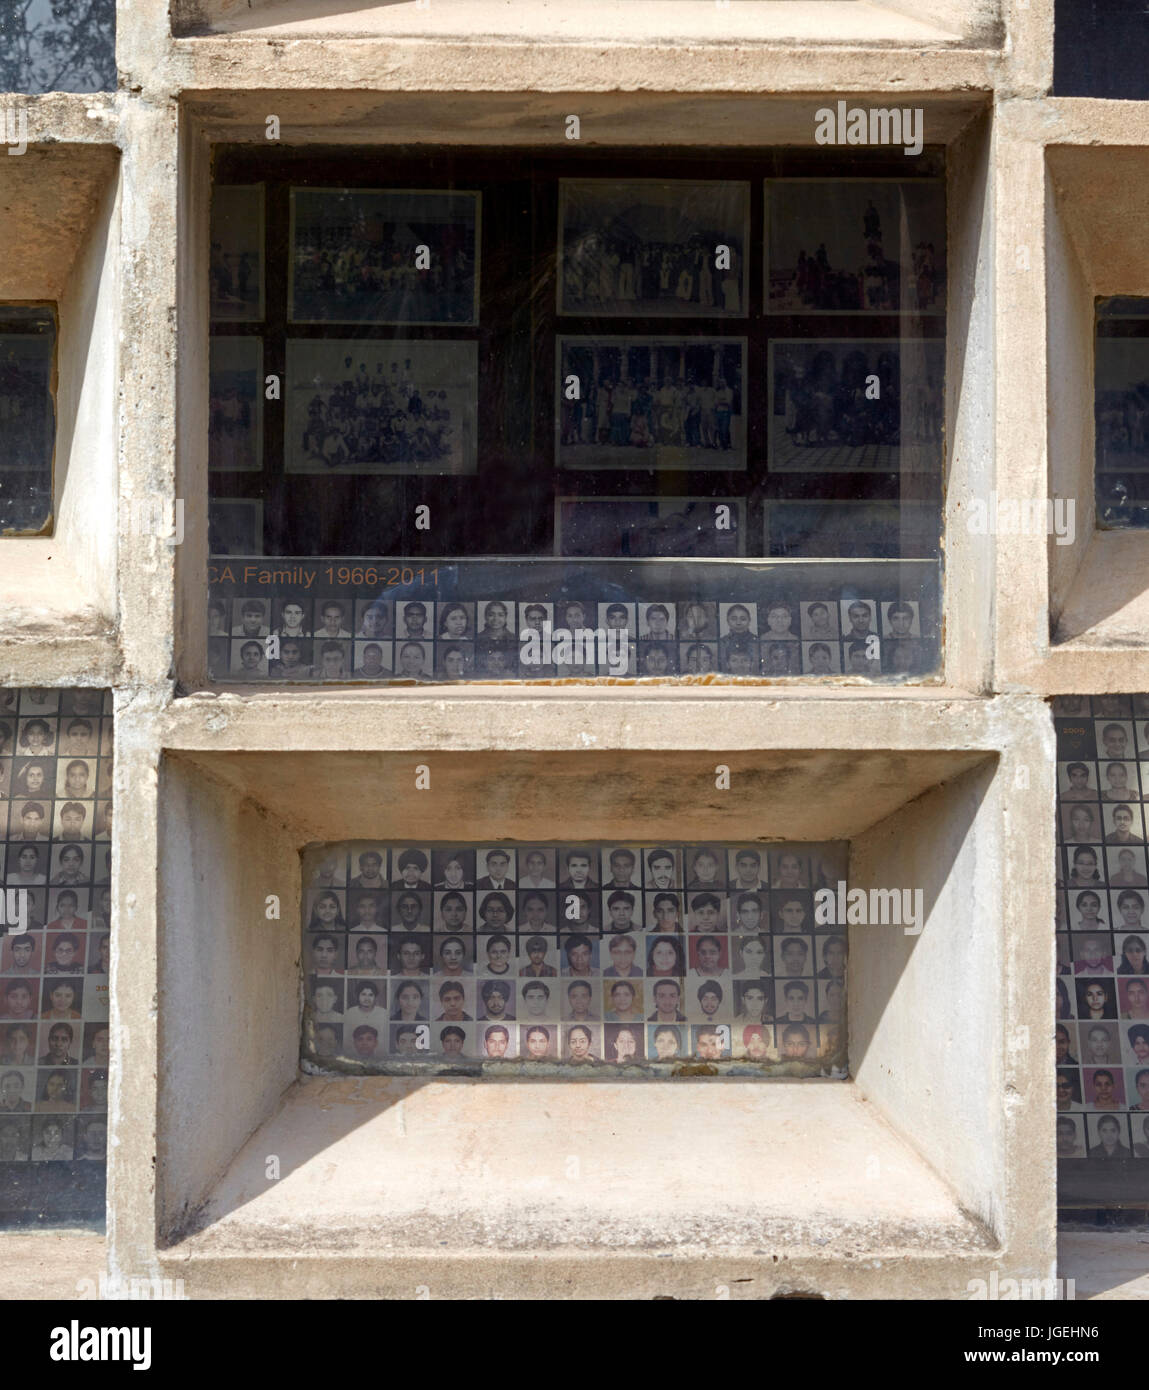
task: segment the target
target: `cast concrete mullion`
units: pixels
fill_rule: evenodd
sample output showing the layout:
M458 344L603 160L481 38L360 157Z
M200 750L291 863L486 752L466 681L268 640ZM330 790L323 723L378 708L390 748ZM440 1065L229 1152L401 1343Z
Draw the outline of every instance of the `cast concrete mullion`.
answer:
M1047 348L1046 313L1046 175L1043 145L1017 133L1013 102L998 105L994 175L997 231L994 240L997 357L995 417L996 494L999 499L1039 499L1048 495ZM1046 653L1049 643L1049 582L1046 536L996 535L994 544L1001 561L996 570L995 609L997 640L995 683L999 689L1025 688L1034 664Z
M1056 740L1046 704L1034 700L1021 715L1029 737L1008 742L1001 753L999 776L1003 846L1008 865L1001 882L1004 1051L1002 1066L1002 1103L1004 1107L1005 1242L1044 1279L1056 1275L1054 1266L1040 1267L1051 1253L1045 1234L1055 1228L1057 1183L1055 1138L1050 1117L1055 1113L1053 1038L1056 1020L1051 982L1056 976L1055 915L1056 810Z
M157 953L158 750L155 696L132 697L118 690L115 703L116 729L114 791L117 819L112 868L113 942L110 983L112 1054L110 1077L107 1216L109 1268L113 1275L150 1276L155 1267L156 1231L157 1073L158 958Z
M124 145L122 235L123 288L122 319L121 424L119 462L121 513L119 603L125 681L136 687L159 689L169 680L174 654L174 544L170 537L134 533L145 528L127 526L133 503L158 504L169 517L175 502L175 443L177 332L178 117L174 102L159 107L132 100L122 110Z

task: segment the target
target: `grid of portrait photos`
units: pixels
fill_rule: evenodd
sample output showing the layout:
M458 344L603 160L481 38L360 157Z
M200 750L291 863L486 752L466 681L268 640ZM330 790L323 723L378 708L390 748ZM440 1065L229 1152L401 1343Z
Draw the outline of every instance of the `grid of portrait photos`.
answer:
M303 1056L318 1065L350 1062L373 1069L420 1064L539 1062L608 1067L731 1061L807 1076L845 1076L846 931L815 924L814 892L845 880L848 845L838 843L762 845L721 843L448 845L362 842L314 846L304 853L303 960L306 979Z
M586 598L522 602L504 598L466 602L312 596L301 588L284 588L269 598L254 585L236 597L220 584L210 603L209 652L213 677L228 681L453 681L471 679L653 678L721 674L748 677L913 674L927 670L937 636L927 611L924 640L921 601L823 593L804 599L778 598L740 602L686 601L637 602Z
M1057 738L1058 842L1056 1025L1057 1151L1060 1159L1149 1159L1149 926L1145 916L1149 901L1146 812L1149 807L1149 695L1108 695L1091 697L1061 696L1052 701Z
M101 689L0 689L0 875L5 918L0 951L0 1214L26 1190L26 1167L36 1182L36 1200L50 1210L54 1200L50 1177L35 1178L43 1165L53 1166L62 1212L75 1210L71 1165L100 1165L100 1183L105 1160L109 1048L109 992L113 729L111 693Z
M1108 527L1149 528L1149 299L1119 296L1097 301L1095 335L1095 481L1098 524Z
M446 156L386 161L394 186L363 186L350 153L322 172L304 160L279 171L236 149L214 194L212 225L210 670L215 680L493 679L603 676L924 677L938 668L947 263L944 165L935 161L923 176L786 177L782 154L764 179L748 157L725 157L727 177L653 177L636 161L629 176L576 175L570 161ZM268 554L292 565L451 572L451 584L334 584L214 582L229 561ZM523 662L516 636L543 627L627 631L628 661L553 646ZM506 588L465 578L474 563L514 574ZM704 585L688 584L681 561L709 561ZM810 560L840 567L829 582L805 568ZM680 576L664 585L653 560Z

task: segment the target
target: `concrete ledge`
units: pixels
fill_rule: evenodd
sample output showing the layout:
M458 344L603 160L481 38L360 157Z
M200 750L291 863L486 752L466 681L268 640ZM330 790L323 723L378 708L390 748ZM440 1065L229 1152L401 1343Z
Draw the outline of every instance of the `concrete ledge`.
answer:
M798 44L876 44L951 45L961 43L965 5L958 1L948 26L926 20L919 16L860 0L773 0L769 3L734 0L721 8L711 0L554 0L537 0L532 5L508 4L503 0L437 0L419 7L414 0L279 0L240 6L229 0L187 0L176 5L187 17L176 32L207 32L273 38L379 38L457 39L472 43L512 37L523 41L639 43L782 41Z
M199 1215L200 1230L160 1255L165 1274L182 1276L190 1296L242 1296L249 1277L264 1296L415 1296L423 1283L433 1297L717 1297L722 1284L735 1296L761 1298L794 1288L838 1299L882 1290L883 1297L963 1297L967 1280L994 1267L996 1244L987 1229L961 1210L955 1196L849 1083L770 1085L686 1080L656 1085L620 1082L490 1082L309 1078L290 1088L281 1107L242 1148ZM278 1155L281 1178L267 1180L267 1157Z
M708 749L809 748L814 727L819 748L892 750L979 750L990 753L1028 736L1035 723L1053 730L1042 702L1017 696L984 700L915 691L887 698L885 692L848 690L813 694L808 687L784 694L759 687L671 688L555 687L544 690L474 686L448 692L425 688L362 692L198 696L174 701L164 709L159 735L162 747L173 750L250 752L490 749L594 750L599 749Z
M75 684L110 686L120 663L114 623L93 604L74 565L67 559L67 546L62 539L0 539L0 608L5 614L4 632L0 635L0 684L11 686Z
M102 1236L89 1232L34 1231L0 1234L0 1301L41 1300L61 1304L66 1301L70 1303L82 1295L81 1281L90 1281L95 1291L106 1264L106 1241Z

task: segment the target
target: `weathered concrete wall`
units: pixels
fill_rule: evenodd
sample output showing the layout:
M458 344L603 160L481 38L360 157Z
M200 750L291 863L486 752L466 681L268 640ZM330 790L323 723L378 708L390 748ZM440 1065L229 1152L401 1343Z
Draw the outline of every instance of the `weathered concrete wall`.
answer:
M157 1223L163 1238L184 1225L237 1151L296 1077L301 1004L299 965L299 861L295 848L279 820L252 800L236 797L227 787L170 758L162 766L159 794L162 809L160 837L158 1043ZM266 914L268 894L279 895L282 915L269 920Z
M1 289L17 297L65 297L86 327L67 339L64 402L74 423L61 527L100 521L70 562L51 542L0 543L0 676L6 684L114 683L118 694L109 1237L113 1270L130 1276L159 1270L161 1237L204 1203L205 1228L161 1257L201 1295L409 1296L419 1282L452 1293L713 1297L716 1283L753 1298L794 1287L844 1297L964 1296L966 1274L1048 1272L1053 1240L1049 1073L1052 800L1045 692L1149 688L1149 576L1108 610L1109 635L1050 645L1051 616L1102 585L1112 551L1050 556L1046 538L959 534L959 509L994 486L1006 496L1045 496L1051 486L1047 420L1076 442L1055 455L1088 468L1088 384L1060 395L1060 375L1088 358L1082 341L1047 349L1047 333L1080 335L1085 286L1143 291L1143 178L1149 112L1131 103L1051 100L1052 0L803 3L506 5L438 0L430 6L178 0L176 23L219 22L217 34L172 38L168 0L119 0L117 95L27 101L36 149L0 164ZM476 690L174 697L176 671L193 689L202 679L207 299L203 260L212 141L265 138L265 116L280 115L284 142L554 145L573 110L588 144L810 144L816 107L848 92L874 104L929 105L928 138L951 146L947 690ZM298 847L308 839L416 824L495 830L494 812L470 813L493 761L516 825L598 835L642 825L747 826L759 835L854 835L858 871L937 884L929 928L885 955L856 940L858 975L883 993L853 1006L858 1084L813 1089L661 1087L596 1101L618 1126L608 1153L581 1131L581 1089L295 1082ZM446 1255L416 1222L417 1190L398 1163L390 1186L402 1222L368 1211L363 1248L333 1249L354 1236L350 1193L374 1183L380 1154L405 1154L415 1142L444 1201L459 1165L501 1180L503 1207L466 1200ZM602 1239L604 1260L571 1237L561 1218L571 1140L588 1165L605 1152L643 1226L645 1244L625 1249L616 1199L577 1193L576 1209ZM741 1157L757 1225L724 1208L712 1247L688 1191L720 1140ZM106 527L117 497L187 499L185 547ZM432 764L434 796L389 807L376 794L409 777L417 760ZM647 1136L660 1127L700 1143L653 1178ZM510 1247L487 1222L494 1210L558 1253ZM261 1162L269 1151L287 1156L289 1176L269 1186ZM1122 571L1140 575L1144 547L1123 537ZM759 1164L762 1133L777 1135L778 1170ZM265 894L283 889L281 922L262 917ZM824 1174L797 1160L814 1142L828 1159ZM538 1156L529 1185L519 1172L525 1136ZM669 1216L649 1207L662 1182L676 1197ZM717 761L736 774L729 794L712 790ZM120 359L92 349L116 334ZM1081 632L1107 614L1082 606ZM869 1156L889 1182L864 1181Z

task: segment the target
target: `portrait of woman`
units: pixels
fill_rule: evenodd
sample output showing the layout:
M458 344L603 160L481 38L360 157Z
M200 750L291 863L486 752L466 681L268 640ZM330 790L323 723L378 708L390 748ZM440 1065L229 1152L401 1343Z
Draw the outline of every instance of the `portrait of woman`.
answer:
M395 992L391 1015L392 1019L402 1022L420 1022L428 1020L423 987L414 981L405 981Z
M1087 979L1079 979L1075 981L1077 995L1078 1017L1084 1020L1116 1019L1115 997L1112 982L1107 980Z
M499 890L487 893L479 907L478 914L488 931L501 932L514 922L515 911L508 896Z
M468 606L458 602L441 605L438 628L439 639L446 639L455 641L472 639L471 620Z
M486 645L513 645L515 640L514 633L511 626L508 604L501 601L488 601L485 605L481 605L483 625L476 638L477 642Z
M36 1110L42 1113L63 1113L74 1110L76 1103L74 1082L67 1072L60 1070L51 1070L41 1083L36 1102Z
M1098 1142L1089 1148L1088 1155L1090 1159L1127 1159L1131 1157L1129 1147L1121 1142L1122 1126L1115 1116L1104 1116L1096 1122Z
M31 1031L22 1024L10 1024L0 1036L0 1064L8 1066L20 1066L31 1065L35 1062L34 1043Z
M43 759L30 759L24 761L17 766L13 784L15 796L40 797L51 796L52 763Z
M672 936L658 936L648 942L647 959L647 975L652 976L670 976L681 977L685 975L685 958L682 944Z
M1144 937L1137 935L1126 936L1121 946L1121 953L1116 971L1117 975L1146 975L1146 945Z
M1104 931L1107 927L1101 915L1102 902L1099 894L1091 890L1085 890L1077 895L1073 902L1078 914L1078 921L1074 926L1074 931Z
M1079 846L1074 852L1072 858L1072 869L1068 882L1072 887L1082 887L1103 882L1098 871L1098 856L1094 850L1086 846Z
M346 922L339 898L334 892L326 891L317 895L313 902L308 926L308 930L329 930L346 928Z
M772 992L767 981L759 979L735 983L736 1022L744 1024L765 1024L773 1021L773 1007Z
M760 934L752 936L739 937L735 939L736 954L735 959L737 977L758 979L770 974L770 946L768 937Z
M53 750L54 736L52 729L48 722L42 719L29 719L21 724L18 742L18 746L30 755L50 754Z
M598 1059L593 1052L593 1035L591 1029L585 1025L577 1024L567 1030L567 1044L566 1061L573 1064L597 1063Z
M40 852L34 845L21 845L18 853L14 855L15 861L14 870L9 872L6 882L9 887L29 887L46 885L47 877L40 860Z

